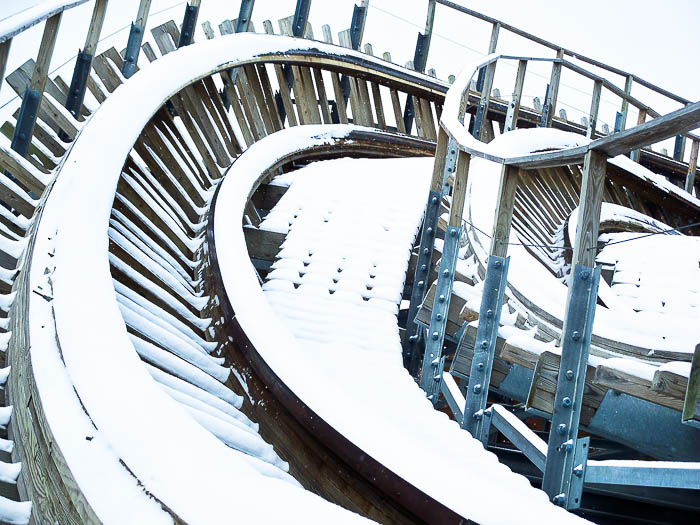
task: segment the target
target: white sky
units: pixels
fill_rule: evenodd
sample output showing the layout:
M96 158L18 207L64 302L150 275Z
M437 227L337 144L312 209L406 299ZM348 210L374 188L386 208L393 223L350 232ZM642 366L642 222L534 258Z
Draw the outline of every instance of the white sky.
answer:
M663 2L644 0L528 0L457 0L461 4L494 17L559 45L632 73L693 101L700 99L700 70L691 66L700 39L697 28L700 17L700 2L696 0L667 0ZM364 39L373 44L375 55L390 50L394 62L403 64L412 58L417 32L424 29L428 0L371 0ZM438 4L428 67L435 67L440 78L458 73L465 61L487 51L491 26ZM89 2L64 14L52 65L52 70L73 57L82 45L94 2ZM354 0L313 0L310 19L316 38L320 38L322 24L330 24L334 35L350 26ZM113 45L120 50L125 46L129 25L136 12L139 0L110 0L103 36L122 30L100 44L99 52ZM570 118L577 119L588 112L592 84L565 72L559 99L559 108L565 108ZM271 19L277 31L277 19L293 14L296 0L257 0L253 13L253 21L257 30L262 32L262 20ZM11 72L28 58L35 56L43 28L41 24L16 38L12 46L7 72ZM236 18L240 2L225 0L203 0L199 22L210 20L215 28L223 18ZM501 31L498 50L515 54L553 57L553 52ZM175 0L152 0L150 24L157 25L173 18L180 25L184 10L184 2ZM528 68L535 74L525 85L525 104L530 105L533 96L543 99L550 66ZM663 114L679 107L649 93L646 89L636 87L632 93ZM505 97L511 92L516 68L499 65L494 85ZM603 97L600 119L612 126L620 101L609 94ZM0 19L37 2L33 0L0 0ZM4 82L0 95L0 107L15 95ZM58 72L69 82L73 64L69 64ZM609 75L610 80L622 87L625 80ZM636 113L630 111L629 123L636 121ZM17 103L12 101L0 116Z

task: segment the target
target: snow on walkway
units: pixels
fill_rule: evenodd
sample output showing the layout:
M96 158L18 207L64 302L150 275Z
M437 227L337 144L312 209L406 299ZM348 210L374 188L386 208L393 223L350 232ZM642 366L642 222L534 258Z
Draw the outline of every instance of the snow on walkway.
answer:
M263 287L265 297L284 327L277 327L282 336L290 334L283 345L255 344L258 352L291 389L325 421L379 462L456 512L480 523L568 523L582 520L549 503L545 493L532 488L525 478L512 472L444 414L435 410L403 367L396 314L412 244L419 228L428 189L433 159L341 159L314 163L293 173L291 187L262 223L261 228L289 234ZM254 344L257 327L251 326Z

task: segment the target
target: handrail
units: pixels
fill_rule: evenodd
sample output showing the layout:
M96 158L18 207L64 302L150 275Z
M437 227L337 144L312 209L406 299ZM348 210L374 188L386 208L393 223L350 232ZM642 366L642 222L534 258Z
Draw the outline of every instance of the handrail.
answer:
M700 124L700 102L694 103L656 119L621 132L594 140L587 145L567 148L551 153L535 153L525 156L509 157L500 155L486 144L473 137L459 120L458 115L462 114L461 108L472 80L479 70L500 60L528 60L532 58L497 54L493 53L467 64L448 91L443 108L440 123L461 150L472 155L499 163L526 169L558 166L582 162L587 151L596 150L601 151L612 157L633 150L697 128ZM555 62L559 59L543 59ZM566 66L565 61L560 62Z
M190 500L200 502L219 521L230 513L226 482L196 483L198 479L223 479L231 469L216 451L225 446L178 411L170 408L171 403L157 390L137 356L116 302L108 258L108 223L115 193L124 162L138 135L164 102L197 80L233 67L266 62L308 63L310 54L327 54L330 67L350 69L349 64L364 64L366 71L375 64L380 78L393 79L394 83L430 93L416 78L423 76L352 50L344 50L338 55L338 47L297 39L246 33L218 38L169 53L142 70L114 92L86 124L67 155L46 202L36 233L37 248L31 262L32 274L45 279L43 269L48 266L56 268L52 302L56 332L65 364L86 411L123 462L151 494L179 516L186 516L187 500L173 496L187 486ZM203 443L198 456L186 455L176 463L171 460L193 442ZM146 436L161 434L167 428L172 439L167 443ZM108 150L94 148L107 134L112 138ZM434 94L442 93L442 85L431 79ZM110 368L111 374L97 375L89 371ZM129 377L130 385L125 393L122 388L124 377ZM114 135L114 122L122 122L120 133ZM119 396L103 396L104 391L121 392ZM100 352L94 352L94 341L100 341ZM123 117L128 106L130 118L125 121ZM140 428L138 434L123 429ZM242 50L232 58L232 49ZM89 207L84 198L90 194ZM98 170L101 177L91 176Z
M87 2L89 0L49 0L23 10L10 16L0 20L0 44L10 39L39 23L57 14Z
M638 76L608 65L570 50L541 38L535 36L511 25L494 18L457 4L448 0L437 0L437 3L471 16L475 18L495 24L499 24L501 28L541 45L553 50L558 51L573 58L618 75L628 78L653 91L682 104L689 104L691 101L674 94L647 81Z

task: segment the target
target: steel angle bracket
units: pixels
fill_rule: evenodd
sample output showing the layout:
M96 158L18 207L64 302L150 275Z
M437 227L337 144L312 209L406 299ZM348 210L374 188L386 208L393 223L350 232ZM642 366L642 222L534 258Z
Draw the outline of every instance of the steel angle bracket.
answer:
M128 79L134 74L138 58L140 47L145 29L132 23L128 39L122 67L122 73L124 77Z
M570 279L570 286L562 348L562 355L558 377L542 488L554 503L566 507L571 495L573 471L575 466L574 452L579 426L580 413L585 384L585 378L601 268L593 268L577 264Z
M21 107L17 119L17 123L11 143L11 148L21 156L26 157L27 155L39 109L42 96L40 91L27 88L22 99Z
M406 328L404 358L404 365L415 378L417 373L418 359L417 350L420 329L415 320L418 309L426 294L428 285L427 281L430 274L432 263L432 256L437 227L441 197L441 193L431 189L426 206L421 238L410 301Z
M476 113L474 119L474 123L472 131L472 135L478 140L480 140L480 134L482 126L482 123L485 117L486 109L486 105L481 102L477 108Z
M463 419L461 423L462 428L467 429L477 440L482 434L484 422L483 416L486 406L500 318L507 278L509 258L490 256L488 262L479 316L479 321L471 367Z
M406 332L404 348L404 366L413 377L417 377L420 358L418 348L420 328L415 324L415 318L419 307L427 292L429 275L430 275L441 200L442 196L450 190L447 180L450 174L454 173L456 167L457 153L457 145L451 138L448 145L446 161L443 176L443 186L442 193L434 190L430 191L425 211L424 220L412 290L406 327Z
M586 472L588 454L590 447L590 437L586 437L577 439L573 455L573 475L571 478L571 483L569 489L569 494L564 503L567 510L572 510L580 508Z
M442 351L444 343L448 312L454 280L454 276L462 227L449 226L446 232L441 264L437 281L435 299L432 311L430 325L426 340L426 345L422 368L420 385L434 405L438 400L440 392L442 377Z
M193 6L188 4L186 7L179 40L177 47L180 48L191 44L192 42L199 9L199 6Z

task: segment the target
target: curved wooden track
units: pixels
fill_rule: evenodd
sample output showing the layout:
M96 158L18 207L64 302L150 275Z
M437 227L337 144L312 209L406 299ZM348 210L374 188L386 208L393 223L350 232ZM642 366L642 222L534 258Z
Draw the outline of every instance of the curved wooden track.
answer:
M359 518L340 507L382 523L466 523L471 521L399 476L342 435L291 390L261 356L238 321L222 284L213 224L219 181L247 148L266 137L294 125L310 125L353 124L342 137L330 137L324 145L302 145L263 164L246 196L245 223L255 226L275 202L272 177L313 161L344 157L392 158L434 155L448 83L367 55L322 43L262 35L229 36L176 51L181 34L172 21L153 30L161 57L148 45L143 52L152 64L128 80L121 73L125 58L113 48L95 58L87 85L102 108L82 107L72 114L61 105L61 83L50 79L26 158L0 143L0 199L6 211L0 215L1 304L8 377L5 392L9 445L4 449L19 467L3 478L14 514L0 515L10 523L96 523L143 518L164 523L214 522L230 516L229 493L235 485L243 521L280 519L286 512L273 504L261 509L255 495L270 492L325 521L353 521ZM513 228L523 240L541 246L527 249L555 280L563 278L567 271L568 221L576 209L581 173L575 168L542 168L517 189ZM604 198L675 228L695 223L700 212L698 200L663 190L622 167L610 164ZM562 320L510 286L510 307L547 341L560 336ZM651 349L601 337L593 340L597 352L641 357ZM483 277L485 268L483 240L474 229L468 233L475 275ZM485 117L491 126L506 119L508 102L492 99ZM416 108L416 133L405 133L402 105L410 99ZM533 127L542 115L522 107L519 127ZM476 114L482 95L471 91L465 96L467 114ZM18 91L31 84L25 71L7 77ZM642 151L642 160L651 167L665 166L658 155ZM581 133L581 126L557 118L553 127ZM670 393L668 405L678 411L681 395ZM134 502L119 509L108 499ZM96 147L107 134L113 138L108 146ZM115 122L124 123L119 136L113 133ZM232 57L230 49L245 49ZM201 483L209 475L215 484Z

